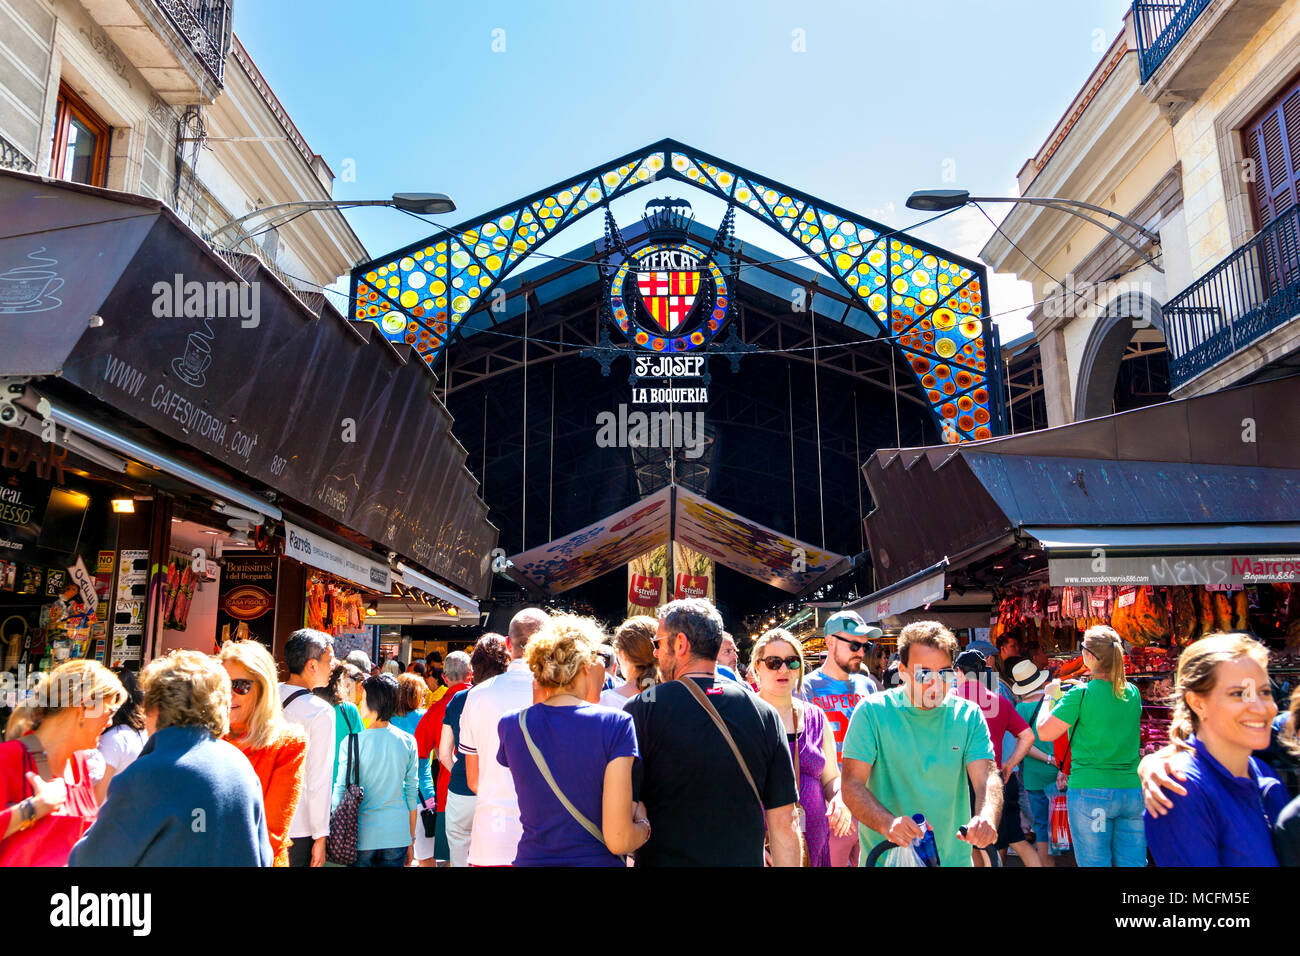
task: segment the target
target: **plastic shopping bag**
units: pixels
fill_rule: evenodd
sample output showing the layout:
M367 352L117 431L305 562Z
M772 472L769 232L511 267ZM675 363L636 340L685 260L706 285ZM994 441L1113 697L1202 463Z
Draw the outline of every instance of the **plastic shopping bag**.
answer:
M1066 794L1058 794L1049 798L1050 844L1050 850L1057 852L1065 852L1072 850L1072 842L1069 823Z
M924 863L917 851L911 846L905 847L896 847L883 853L880 865L886 867L924 867Z

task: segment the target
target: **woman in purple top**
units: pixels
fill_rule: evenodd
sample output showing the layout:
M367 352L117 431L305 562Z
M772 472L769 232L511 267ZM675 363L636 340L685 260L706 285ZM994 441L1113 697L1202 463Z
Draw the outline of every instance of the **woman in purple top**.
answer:
M781 717L798 771L799 803L805 819L805 834L812 866L830 867L830 833L843 837L852 832L853 818L840 797L840 780L833 732L829 732L825 713L817 706L793 697L802 685L803 665L801 646L788 631L779 628L766 631L755 644L751 654L751 671L757 678L760 697L775 708Z
M514 862L514 866L624 866L622 856L635 850L648 840L651 828L643 806L632 799L632 765L638 754L632 715L588 702L588 666L599 658L595 648L601 641L600 629L591 619L562 615L552 618L551 628L529 641L525 656L542 702L503 717L498 724L499 747L497 761L511 770L517 796L523 832Z

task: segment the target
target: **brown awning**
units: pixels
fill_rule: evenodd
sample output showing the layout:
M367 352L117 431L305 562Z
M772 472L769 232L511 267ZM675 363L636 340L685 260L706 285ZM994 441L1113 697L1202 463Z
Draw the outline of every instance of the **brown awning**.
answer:
M433 394L434 376L410 349L393 347L370 323L350 323L321 299L314 310L253 259L241 257L233 269L159 201L0 170L0 369L0 375L50 376L100 400L112 409L210 457L249 479L315 509L475 595L482 595L490 574L487 560L497 540L445 408Z
M954 568L973 556L1011 544L1011 536L1024 527L1246 525L1296 521L1300 504L1300 375L1026 434L978 442L912 449L881 449L863 467L876 507L864 520L879 584L884 588L947 558Z

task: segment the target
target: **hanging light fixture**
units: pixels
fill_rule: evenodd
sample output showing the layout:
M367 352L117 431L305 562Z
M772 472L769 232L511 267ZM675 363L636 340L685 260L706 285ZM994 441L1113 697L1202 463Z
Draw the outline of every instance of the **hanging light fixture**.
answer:
M378 599L371 600L366 607L365 613L367 617L371 617L377 615L378 605Z

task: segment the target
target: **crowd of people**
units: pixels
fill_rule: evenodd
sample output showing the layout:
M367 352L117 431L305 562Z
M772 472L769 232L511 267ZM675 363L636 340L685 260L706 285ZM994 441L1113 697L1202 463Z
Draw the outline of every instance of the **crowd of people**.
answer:
M892 657L882 652L882 632L851 612L834 613L825 623L826 655L811 673L802 642L778 627L757 636L745 661L712 603L686 598L606 630L594 619L528 607L515 614L505 634L484 633L472 649L402 665L356 652L336 661L330 634L310 629L296 631L283 646L284 681L270 652L258 641L227 642L216 655L177 650L135 671L112 672L94 661L67 662L41 676L9 718L0 752L0 865L513 866L704 866L989 865L1013 857L1023 866L1293 865L1300 861L1298 695L1283 712L1273 696L1266 648L1246 633L1216 634L1192 643L1178 659L1169 745L1139 762L1140 693L1125 677L1125 645L1111 627L1091 627L1082 638L1086 678L1066 686L1052 677L1041 648L959 641L942 623L921 621L902 628Z

